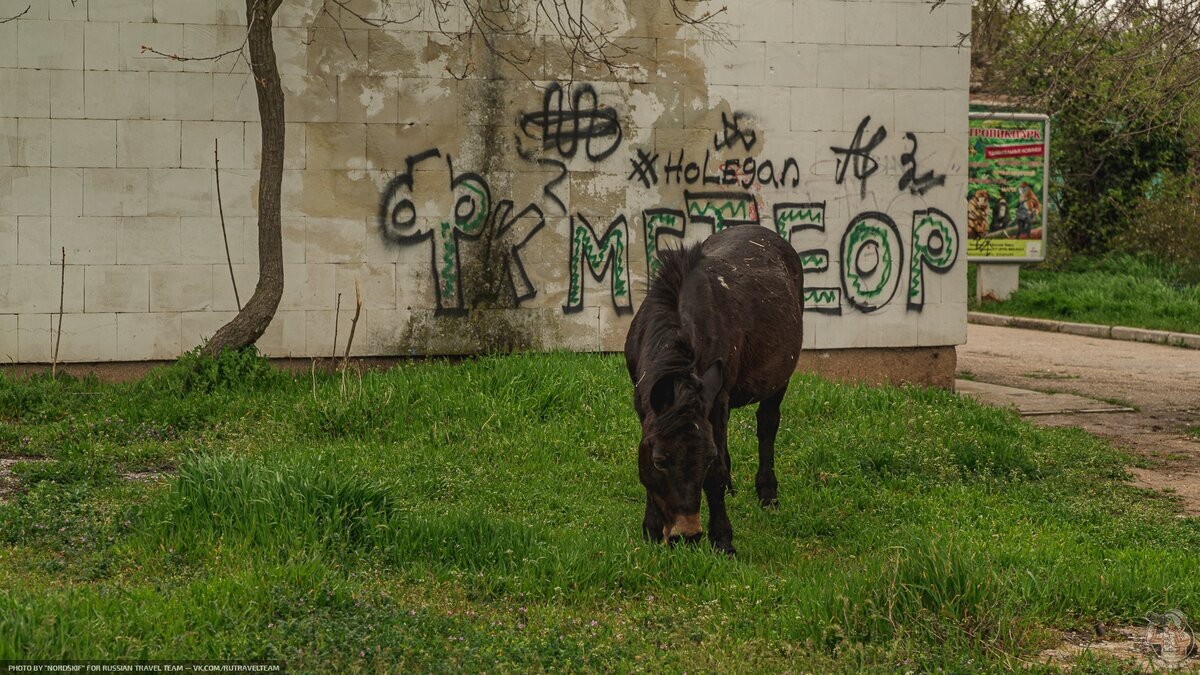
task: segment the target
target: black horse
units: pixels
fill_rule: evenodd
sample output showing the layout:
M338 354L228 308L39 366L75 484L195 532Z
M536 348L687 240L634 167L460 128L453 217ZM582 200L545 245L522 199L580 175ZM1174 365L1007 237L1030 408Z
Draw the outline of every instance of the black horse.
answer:
M642 531L650 541L699 540L703 531L700 522L700 491L708 497L710 540L716 549L733 554L732 530L724 502L727 487L732 490L727 439L729 409L757 402L759 465L755 486L763 507L777 506L777 482L774 471L774 443L780 420L780 406L798 359L802 341L802 264L795 250L774 232L763 227L744 225L722 230L696 247L660 252L661 268L631 325L625 345L625 357L634 388L634 405L643 427L639 453L639 476L648 493Z

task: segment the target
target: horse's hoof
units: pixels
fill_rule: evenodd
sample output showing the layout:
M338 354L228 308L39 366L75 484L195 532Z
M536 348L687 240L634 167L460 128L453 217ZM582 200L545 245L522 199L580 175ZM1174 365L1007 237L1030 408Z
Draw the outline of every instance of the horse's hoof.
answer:
M681 535L674 535L668 538L667 542L669 546L674 547L679 544L694 545L702 539L703 535L701 532L696 534L683 536Z
M643 536L646 541L656 543L661 543L663 540L662 528L643 527Z
M736 555L736 551L731 542L713 542L713 548L717 551L726 555L726 556L733 557Z
M768 510L778 510L780 507L780 500L776 497L769 497L771 498L760 499L761 507Z

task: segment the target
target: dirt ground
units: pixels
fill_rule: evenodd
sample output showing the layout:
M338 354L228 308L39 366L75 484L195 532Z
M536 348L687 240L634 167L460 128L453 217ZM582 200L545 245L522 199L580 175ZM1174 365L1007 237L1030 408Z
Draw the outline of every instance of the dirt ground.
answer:
M1146 460L1147 468L1130 468L1139 485L1176 494L1187 513L1200 516L1200 438L1186 433L1189 427L1200 429L1200 350L973 324L969 326L967 344L958 348L958 376L978 381L1040 391L1070 393L1135 408L1136 412L1045 415L1028 418L1035 424L1050 426L1077 426L1133 450Z

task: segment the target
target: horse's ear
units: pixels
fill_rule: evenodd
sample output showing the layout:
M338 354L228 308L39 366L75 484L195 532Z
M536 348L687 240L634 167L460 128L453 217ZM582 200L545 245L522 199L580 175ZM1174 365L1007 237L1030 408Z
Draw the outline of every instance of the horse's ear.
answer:
M673 404L675 396L675 378L669 375L660 378L653 384L650 391L649 402L652 409L656 414L660 414L667 409Z
M723 359L718 359L710 365L701 378L701 393L705 411L711 411L713 404L723 385Z

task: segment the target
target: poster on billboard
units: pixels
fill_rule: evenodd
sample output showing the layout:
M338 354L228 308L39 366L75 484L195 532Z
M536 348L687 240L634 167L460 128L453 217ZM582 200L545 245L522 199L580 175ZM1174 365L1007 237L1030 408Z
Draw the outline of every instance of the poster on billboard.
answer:
M1046 214L1049 153L1049 118L1039 114L988 112L970 112L969 117L968 232L968 260L976 262L1036 262L1044 260L1047 237Z

